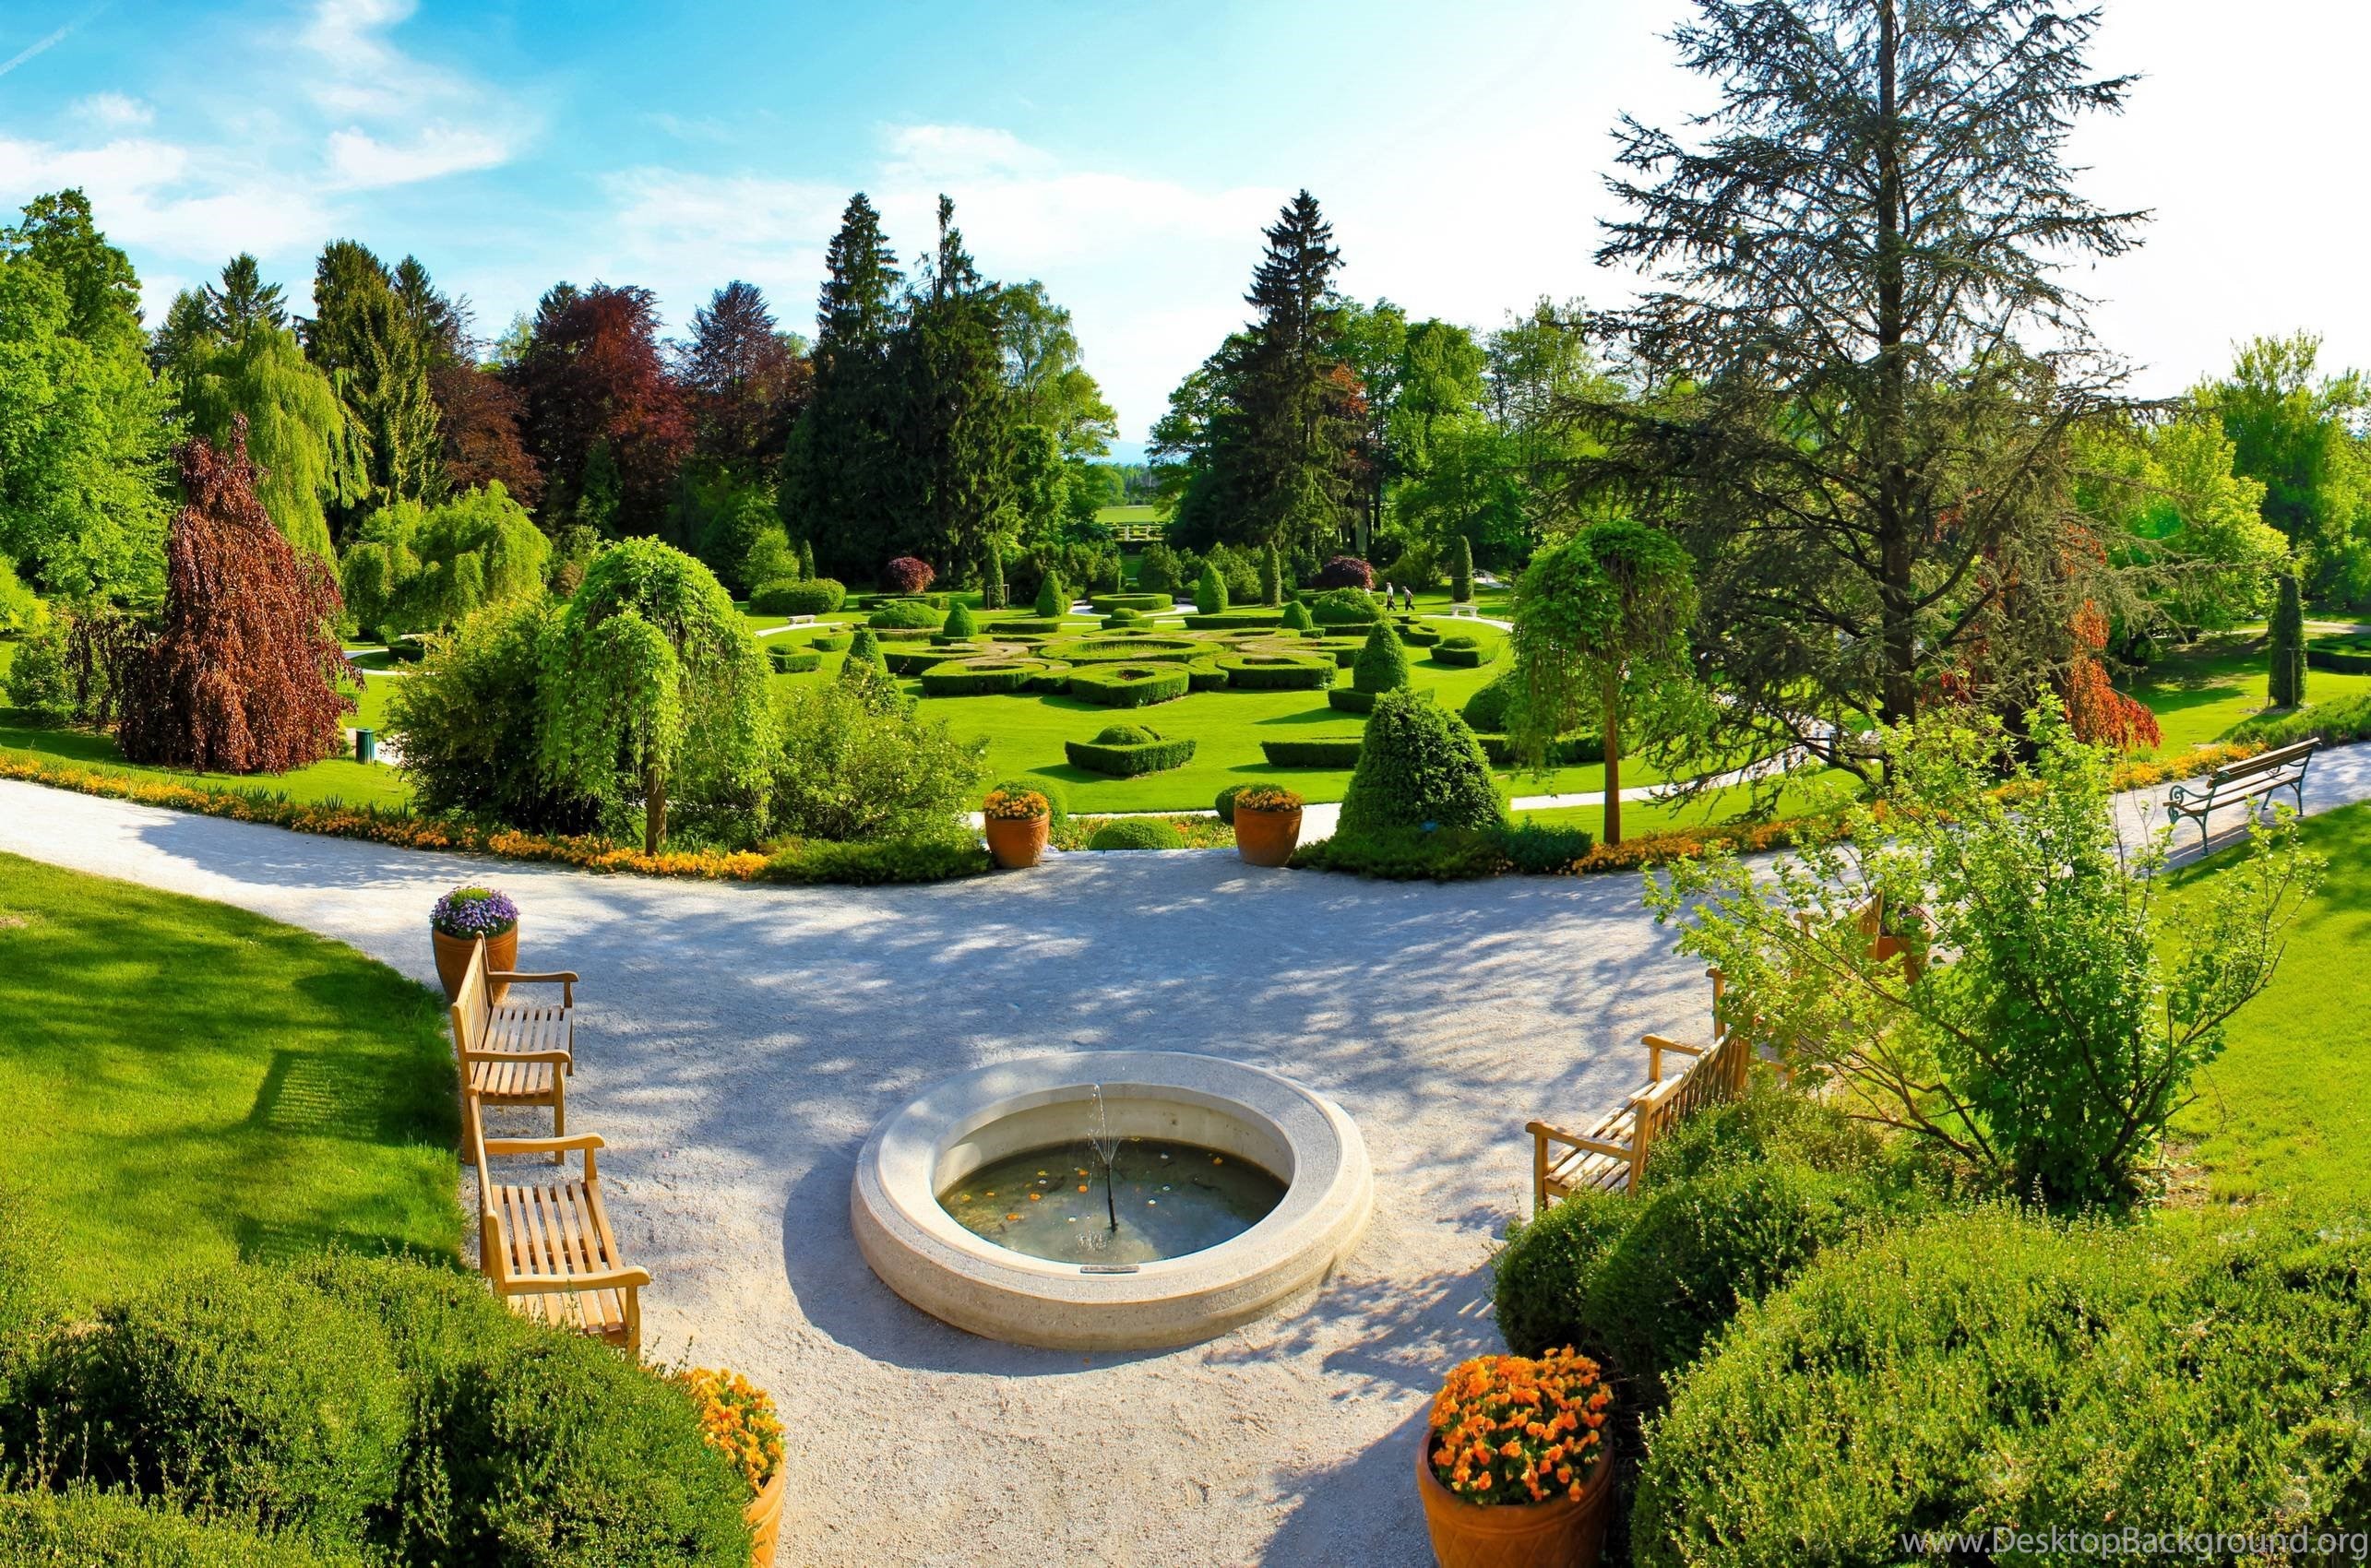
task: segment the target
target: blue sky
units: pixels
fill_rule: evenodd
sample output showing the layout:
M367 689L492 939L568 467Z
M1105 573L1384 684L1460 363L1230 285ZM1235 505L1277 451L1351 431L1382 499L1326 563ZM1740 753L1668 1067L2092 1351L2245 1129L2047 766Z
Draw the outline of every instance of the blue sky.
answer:
M1668 123L1700 100L1661 41L1680 0L1277 0L1270 4L673 4L298 0L209 5L146 0L12 0L0 9L0 204L78 183L140 267L151 311L245 248L301 302L319 244L340 235L424 260L445 286L470 295L489 335L558 279L647 284L675 323L730 278L763 285L786 326L809 329L822 252L849 191L871 191L904 255L924 248L935 196L944 189L989 276L1040 279L1066 305L1132 442L1160 412L1168 389L1236 323L1260 228L1297 185L1314 189L1335 221L1348 291L1485 327L1542 294L1614 301L1631 285L1589 261L1607 204L1599 184L1617 110ZM2224 362L2232 339L2309 324L2328 333L2331 359L2371 363L2353 144L2371 10L2350 0L2253 0L2243 30L2210 0L2112 0L2099 63L2149 73L2128 117L2087 130L2077 147L2101 199L2158 211L2148 246L2084 278L2107 341L2143 364L2143 387L2170 391Z

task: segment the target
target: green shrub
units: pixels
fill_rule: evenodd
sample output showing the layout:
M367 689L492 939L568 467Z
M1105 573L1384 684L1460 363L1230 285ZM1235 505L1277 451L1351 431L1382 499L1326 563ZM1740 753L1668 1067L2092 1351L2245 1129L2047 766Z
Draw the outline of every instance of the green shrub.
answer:
M1141 612L1130 610L1121 610L1110 612L1102 618L1101 624L1106 630L1125 627L1140 626L1149 624L1150 618Z
M66 659L67 636L63 616L48 616L17 645L15 655L6 673L5 690L7 705L17 710L21 721L38 727L56 727L71 722L77 717L74 692Z
M10 1406L13 1383L32 1364L65 1317L65 1301L55 1285L63 1253L57 1235L36 1221L32 1208L15 1188L0 1186L0 1411ZM0 1448L6 1445L7 1421L0 1414Z
M1072 766L1113 777L1133 777L1184 766L1194 754L1197 742L1191 738L1170 740L1142 726L1114 725L1101 731L1091 742L1065 742L1066 754Z
M2277 600L2269 621L2269 655L2268 706L2278 710L2303 706L2306 695L2306 642L2300 587L2295 573L2283 573L2278 579Z
M1299 769L1348 770L1357 766L1364 743L1359 736L1260 742L1266 761L1275 767Z
M1492 1261L1494 1317L1510 1353L1528 1356L1569 1345L1579 1349L1591 1336L1590 1292L1605 1260L1635 1225L1641 1204L1626 1194L1591 1189L1579 1192L1512 1228Z
M1066 624L1059 617L1042 618L1031 615L1005 617L995 622L990 628L992 636L1003 638L1059 634Z
M1281 624L1281 617L1272 611L1255 610L1231 611L1209 614L1193 613L1184 616L1184 624L1189 630L1201 631L1277 629Z
M935 646L924 647L891 647L885 650L882 659L883 665L890 675L900 677L917 677L947 661L964 656L964 648Z
M1338 711L1360 714L1369 714L1381 694L1337 687L1328 690L1328 706ZM1415 693L1419 700L1433 701L1436 694L1427 688Z
M1449 566L1450 590L1453 602L1471 602L1473 599L1473 561L1470 538L1460 533L1456 539L1452 548Z
M1496 829L1504 814L1485 758L1471 731L1460 719L1404 691L1381 695L1368 722L1357 767L1346 790L1339 828L1354 832L1365 829L1433 826L1446 828Z
M2330 745L2342 744L2371 738L2371 694L2332 703L2319 704L2288 712L2262 715L2242 720L2230 731L2229 740L2276 748L2317 736Z
M1203 658L1191 660L1187 666L1190 690L1195 692L1223 689L1229 684L1228 672L1212 658Z
M1035 610L1038 617L1057 620L1068 612L1070 606L1069 597L1058 575L1049 570L1042 582L1035 600Z
M847 667L867 663L879 671L886 671L887 666L879 640L870 625L858 628L852 635L842 671L843 676L847 676Z
M768 645L768 653L771 669L778 673L799 673L815 671L820 668L821 652L813 648L797 648L776 642Z
M1233 784L1221 789L1217 794L1215 801L1216 814L1221 821L1231 827L1234 823L1234 802L1237 796L1249 786L1245 784Z
M859 684L830 681L788 688L778 696L775 717L780 748L772 763L767 826L772 835L840 841L909 837L949 827L984 771L985 740L958 741L943 720L919 719L903 699L890 701Z
M1387 620L1376 621L1352 667L1353 689L1369 695L1407 688L1411 683L1410 666L1406 652L1395 628Z
M820 839L787 840L770 847L764 874L768 881L802 885L876 885L932 883L986 873L994 865L975 833L968 829L930 830L909 837L841 842Z
M882 605L870 613L867 623L874 627L935 630L943 624L940 612L926 602L919 600L895 600Z
M1165 612L1173 608L1173 600L1166 593L1101 593L1090 595L1088 601L1091 608L1105 614L1125 611L1141 613Z
M1508 712L1519 694L1520 671L1511 667L1496 674L1467 698L1460 709L1461 718L1478 733L1503 733L1507 727Z
M1769 1067L1755 1065L1744 1093L1698 1110L1657 1138L1644 1178L1648 1189L1742 1165L1773 1160L1789 1161L1820 1170L1865 1175L1890 1188L1919 1183L1923 1173L1909 1145L1890 1145L1872 1128L1854 1121L1832 1103L1786 1088Z
M1432 647L1444 639L1443 634L1411 616L1401 616L1399 623L1399 634L1403 644L1411 647Z
M1298 631L1307 631L1314 628L1315 623L1307 605L1299 600L1295 600L1283 607L1281 624L1283 627Z
M1066 792L1060 781L1050 778L1003 778L992 784L983 794L1001 791L1010 793L1037 792L1048 802L1050 828L1059 829L1070 816Z
M1585 830L1573 827L1538 824L1527 817L1521 822L1499 830L1497 843L1516 872L1528 874L1555 874L1568 872L1575 862L1588 855L1593 844L1592 836Z
M1383 880L1460 881L1499 875L1510 869L1496 830L1441 827L1431 831L1414 826L1340 829L1330 837L1298 848L1289 863L1293 869L1331 872Z
M1446 636L1432 648L1430 656L1433 660L1443 665L1463 668L1477 668L1487 664L1497 659L1502 644L1499 639L1485 639L1467 634L1456 634Z
M816 634L807 636L806 643L809 647L821 652L845 652L851 649L853 640L853 634L848 631L840 631Z
M1822 1562L1898 1562L1905 1531L2098 1530L2131 1523L2147 1532L2363 1526L2371 1467L2361 1434L2371 1413L2371 1246L2359 1218L2259 1212L2186 1233L2168 1226L2059 1225L2002 1206L1941 1215L1863 1247L1827 1253L1791 1286L1745 1312L1701 1364L1678 1384L1670 1409L1654 1429L1635 1503L1633 1560L1650 1566L1801 1563L1810 1538Z
M1590 765L1603 762L1603 749L1601 737L1590 734L1568 734L1558 738L1547 747L1546 763L1551 767ZM1483 733L1475 737L1494 767L1513 768L1522 765L1510 738L1502 733Z
M943 635L951 639L970 640L979 635L979 624L968 605L959 600L947 612L941 628Z
M1337 674L1333 661L1295 655L1262 653L1221 654L1210 660L1225 672L1229 687L1241 690L1314 690L1330 687Z
M1066 680L1066 689L1072 696L1108 707L1135 707L1154 705L1186 695L1191 683L1184 665L1169 664L1138 665L1114 662L1071 671Z
M362 1568L363 1559L343 1548L304 1538L266 1536L236 1522L194 1517L127 1494L77 1487L63 1493L43 1491L0 1492L0 1561L17 1568Z
M749 596L749 608L757 613L770 615L825 615L840 611L847 597L844 586L833 578L818 578L803 580L776 580L763 584Z
M1143 663L1149 661L1186 660L1208 655L1210 646L1197 640L1148 631L1125 629L1099 635L1051 639L1040 650L1045 658L1083 665L1100 663Z
M1217 564L1206 563L1197 580L1194 594L1196 609L1205 616L1224 613L1230 608L1227 587Z
M536 740L546 701L543 684L551 676L550 650L556 635L557 610L549 600L514 600L486 608L467 619L412 675L393 683L382 726L400 752L414 806L426 814L461 816L532 832L584 833L599 826L602 807L595 798L554 786L543 770Z
M1090 850L1154 850L1181 849L1185 847L1181 835L1167 822L1149 818L1115 819L1097 830L1087 845Z
M1260 558L1260 602L1273 608L1282 603L1282 567L1280 548L1272 541L1262 551Z
M393 1506L413 1410L387 1339L378 1324L271 1270L229 1267L167 1283L129 1302L103 1307L92 1331L60 1344L48 1425L62 1443L60 1474L198 1501L274 1529L300 1528L332 1541L356 1541Z
M1364 625L1381 618L1382 610L1376 598L1365 590L1354 588L1338 588L1320 592L1305 601L1310 618L1316 625Z
M1022 691L1031 678L1053 668L1041 660L991 657L935 662L919 672L924 695L935 696L1013 694Z

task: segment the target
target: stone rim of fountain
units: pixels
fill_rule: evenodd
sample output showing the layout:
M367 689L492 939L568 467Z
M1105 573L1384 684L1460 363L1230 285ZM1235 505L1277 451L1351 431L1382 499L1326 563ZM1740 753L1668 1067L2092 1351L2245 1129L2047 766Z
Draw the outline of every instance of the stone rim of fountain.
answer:
M1207 1055L1160 1051L1098 1051L1041 1056L989 1064L939 1082L882 1120L863 1148L851 1194L851 1218L861 1250L877 1276L913 1305L958 1327L1006 1342L1063 1349L1155 1348L1198 1342L1260 1317L1323 1279L1361 1237L1373 1206L1372 1172L1362 1136L1345 1111L1317 1092L1265 1069ZM1095 1087L1128 1118L1175 1116L1218 1130L1287 1184L1278 1206L1239 1236L1203 1251L1110 1272L1092 1264L1040 1259L998 1245L964 1229L938 1202L954 1159L1021 1152L1027 1139L999 1141L998 1129L1043 1126L1026 1113L1075 1100L1084 1109Z

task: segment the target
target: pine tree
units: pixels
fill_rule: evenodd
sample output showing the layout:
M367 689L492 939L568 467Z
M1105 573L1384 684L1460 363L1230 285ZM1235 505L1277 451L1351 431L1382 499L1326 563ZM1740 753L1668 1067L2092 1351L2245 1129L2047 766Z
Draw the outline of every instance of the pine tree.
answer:
M430 346L415 330L387 269L366 247L350 240L327 244L317 262L314 290L316 315L297 324L307 356L329 376L367 443L365 505L435 497L442 490L438 411L429 385Z
M953 203L943 195L938 204L938 242L900 338L900 362L904 409L901 423L908 470L920 481L923 536L913 542L916 552L952 576L957 566L976 560L1010 493L1012 430L994 291L983 282L952 220Z
M1069 600L1058 574L1050 568L1045 574L1035 602L1035 613L1042 618L1058 618L1067 613Z
M1197 612L1206 615L1223 613L1230 606L1223 577L1214 563L1205 563L1195 588L1194 599Z
M1473 559L1470 539L1461 533L1456 539L1451 559L1450 576L1452 600L1458 603L1471 603L1473 598Z
M802 539L797 546L798 564L798 576L803 580L813 580L816 575L815 554L811 541Z
M2277 604L2269 623L2270 666L2268 689L2269 706L2277 708L2294 708L2305 704L2306 662L2302 599L2298 577L2292 572L2279 577Z
M1338 334L1339 309L1331 291L1331 279L1341 260L1316 198L1304 189L1284 208L1277 223L1265 232L1268 247L1245 298L1257 314L1230 394L1242 417L1238 492L1255 536L1274 542L1305 545L1321 554L1338 540L1343 525L1355 431L1345 420L1329 350Z
M220 287L207 285L202 295L213 331L235 343L244 341L249 332L261 326L279 330L288 325L280 285L262 283L258 258L244 251L227 263L220 272Z
M1261 566L1262 603L1269 607L1278 607L1282 603L1282 572L1281 550L1271 541L1263 552Z
M983 609L1001 610L1007 607L1007 588L1000 550L992 543L986 552L985 569L983 575Z
M893 428L892 346L900 326L898 287L902 278L874 207L861 191L850 199L826 256L827 277L819 297L811 403L791 433L779 494L785 520L836 573L867 577L899 551L902 485Z

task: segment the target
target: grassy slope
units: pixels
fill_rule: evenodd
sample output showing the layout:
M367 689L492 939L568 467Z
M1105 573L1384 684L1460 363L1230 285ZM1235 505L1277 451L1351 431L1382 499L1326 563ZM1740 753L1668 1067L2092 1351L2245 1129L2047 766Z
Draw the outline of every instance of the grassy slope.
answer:
M2268 659L2259 644L2226 641L2169 658L2153 666L2128 690L2157 715L2162 735L2162 753L2176 753L2216 739L2264 707ZM2340 674L2315 670L2307 675L2307 696L2316 703L2327 703L2371 693L2371 675Z
M11 1135L0 1141L0 1182L20 1191L66 1243L66 1286L80 1303L125 1291L171 1268L335 1243L360 1250L414 1249L452 1255L459 1241L451 1063L437 997L345 947L230 908L0 856L0 1016L11 1020L0 1063L0 1102L8 1105Z

